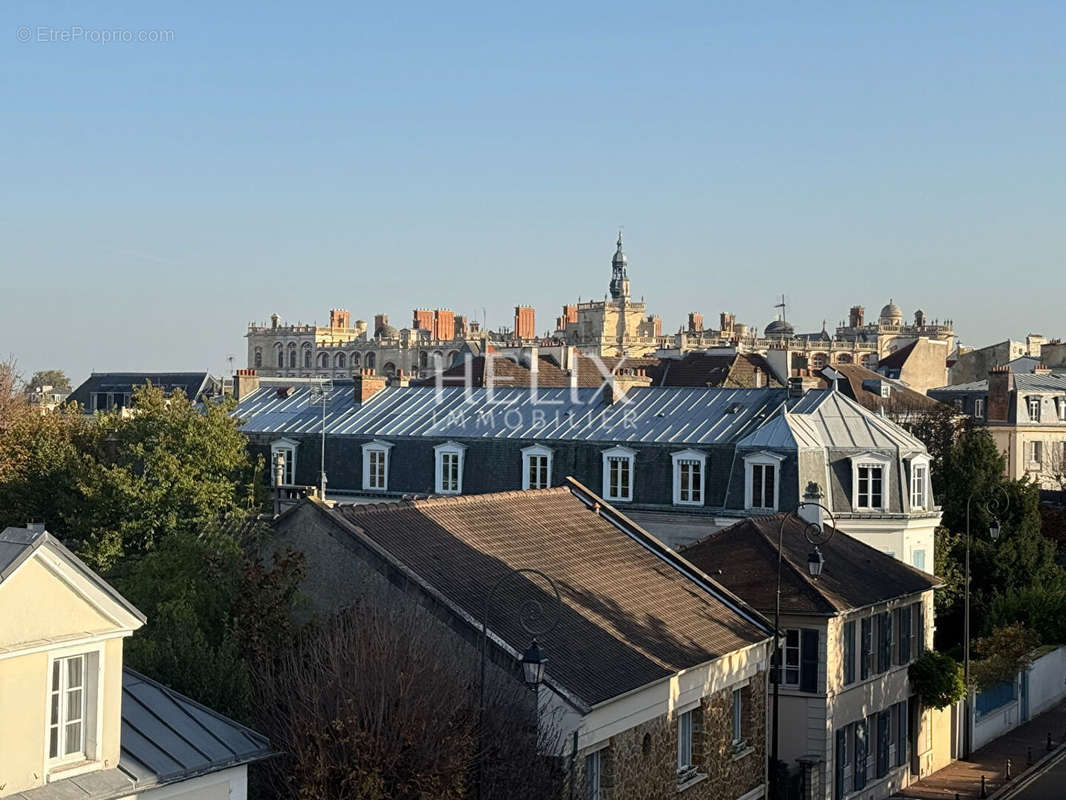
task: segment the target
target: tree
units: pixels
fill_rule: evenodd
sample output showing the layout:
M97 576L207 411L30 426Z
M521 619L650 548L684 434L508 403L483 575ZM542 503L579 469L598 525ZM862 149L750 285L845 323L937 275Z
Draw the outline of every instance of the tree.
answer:
M931 410L925 405L912 409L910 401L901 401L899 410L892 418L906 430L925 444L930 457L933 495L939 498L944 492L944 488L941 484L946 462L949 458L955 444L966 429L966 424L955 409L945 404L938 404Z
M48 527L93 567L105 573L123 557L146 553L161 541L180 531L192 532L207 528L234 514L255 511L254 476L257 465L250 462L245 440L225 403L198 406L178 392L165 397L160 388L148 385L133 392L133 414L107 413L89 419L69 408L50 415L25 415L0 436L0 453L5 453L6 467L0 475L0 524L21 524L31 519L46 521Z
M1013 682L1018 672L1032 663L1033 652L1038 646L1040 642L1039 636L1022 623L1015 623L996 628L986 637L978 639L975 643L975 651L979 658L973 663L971 671L972 679L976 686L983 689L1004 682Z
M557 760L541 754L559 747L552 728L536 733L536 696L510 680L490 680L484 734L478 735L478 666L475 648L456 644L455 634L426 612L378 602L373 607L360 604L305 629L290 648L259 664L257 708L262 712L257 726L284 755L267 763L269 788L275 797L329 800L357 797L369 800L461 800L477 796L479 741L487 748L486 797L526 800L561 796L563 773Z
M59 392L70 392L72 387L69 380L62 370L53 369L35 372L26 387L27 392L41 391L45 386L50 386Z
M988 625L995 629L1015 623L1023 623L1039 635L1043 644L1053 645L1066 644L1066 584L1060 582L1054 585L1035 585L999 592L990 601L987 614Z
M16 360L10 358L5 361L0 361L0 433L13 424L15 420L27 407L25 396L21 389L21 380L18 373Z
M925 707L941 709L961 699L965 693L965 688L962 669L956 661L946 654L929 649L912 662L908 669L908 676L912 686Z

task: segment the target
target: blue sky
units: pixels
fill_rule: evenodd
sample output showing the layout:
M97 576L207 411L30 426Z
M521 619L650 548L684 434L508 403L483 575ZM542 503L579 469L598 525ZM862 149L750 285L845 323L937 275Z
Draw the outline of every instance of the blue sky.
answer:
M0 354L14 353L25 371L59 366L78 381L91 369L225 369L227 353L243 362L245 325L276 311L292 321L323 321L333 305L366 319L381 311L403 326L415 306L440 306L508 325L514 304L534 304L544 330L564 303L605 293L617 225L624 224L633 290L674 331L690 309L714 320L723 309L760 328L773 318L775 295L785 292L800 330L835 324L857 302L873 314L892 296L906 311L953 319L964 342L977 345L1034 331L1063 337L1066 86L1066 7L1061 2L999 3L484 3L70 3L8 1L0 11L0 265ZM173 31L167 42L93 42L88 31ZM45 40L80 26L80 41Z

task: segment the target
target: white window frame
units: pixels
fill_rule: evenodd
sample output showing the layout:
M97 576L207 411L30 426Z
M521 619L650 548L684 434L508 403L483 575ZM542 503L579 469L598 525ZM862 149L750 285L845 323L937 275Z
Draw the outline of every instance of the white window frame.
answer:
M743 704L743 687L733 689L732 726L732 743L735 749L745 743L744 733L743 716L744 711Z
M781 687L798 689L802 679L802 631L798 628L788 628L783 630L784 635L780 661L781 667ZM795 666L789 666L788 655L790 650L795 652ZM795 681L789 680L788 673L790 669L795 669ZM795 645L791 646L788 641L791 634L795 634Z
M883 511L887 508L890 489L890 468L892 460L889 456L878 453L868 452L852 457L852 502L853 510L857 512ZM881 468L881 503L877 506L871 505L860 505L859 490L859 475L860 469L865 467Z
M924 511L930 508L930 459L922 454L910 458L910 480L909 493L911 510ZM916 503L915 478L916 470L921 470L922 474L921 496Z
M286 453L286 465L282 485L287 486L295 485L296 467L296 460L299 443L291 439L284 438L271 442L270 484L274 486L276 457L278 452Z
M1043 440L1032 440L1027 443L1026 448L1028 452L1027 457L1027 462L1029 465L1042 466L1043 462Z
M985 413L985 399L982 397L976 397L974 400L974 419L984 419Z
M461 495L463 487L463 475L465 464L465 452L468 446L452 441L434 446L435 458L435 493L446 495ZM444 461L446 455L457 457L457 467L456 486L444 489Z
M541 445L531 445L521 449L522 457L522 490L529 490L535 488L549 488L552 484L553 456L553 449ZM532 464L534 458L538 459L545 458L546 466L546 484L542 487L534 487L530 480L530 472Z
M679 777L687 776L694 772L695 767L694 760L694 719L693 710L691 709L678 714L678 728L677 771Z
M105 651L104 642L93 646L82 646L54 650L48 653L44 697L43 775L61 769L63 777L71 777L98 768L101 757L104 712L103 703L103 678L105 666ZM55 758L50 758L52 675L55 662L75 658L83 657L82 738L82 749L68 755L62 755L64 735L62 729L65 716L61 708L60 720L59 755Z
M592 752L586 755L585 760L585 776L586 790L585 795L587 800L601 800L602 764L602 755L603 749Z
M916 547L911 550L911 566L924 572L925 572L925 547ZM921 564L918 563L918 556L921 555Z
M1030 422L1041 422L1042 402L1042 397L1038 395L1031 395L1026 397L1026 405ZM1035 417L1034 414L1034 406L1035 408Z
M672 454L673 471L673 504L678 505L686 505L701 506L705 505L706 464L707 454L703 451L692 449L686 449ZM681 477L683 465L690 465L694 463L698 465L699 473L698 487L690 487L690 499L682 499L682 484ZM691 499L692 490L698 491L698 499Z
M379 440L373 440L362 445L362 487L364 491L379 492L388 492L389 472L391 464L390 452L394 444ZM371 469L372 454L382 454L384 461L383 485L374 487L372 479L373 473Z
M785 456L765 451L744 455L745 471L745 509L751 511L768 511L777 512L779 505L782 465L785 460ZM753 505L754 497L754 469L756 465L774 467L773 506L757 506Z
M604 499L614 502L632 502L635 473L635 461L636 451L630 448L622 446L617 446L602 452L602 462L603 474L602 487ZM628 461L628 481L624 493L613 494L611 490L611 474L610 465L613 460L623 460Z

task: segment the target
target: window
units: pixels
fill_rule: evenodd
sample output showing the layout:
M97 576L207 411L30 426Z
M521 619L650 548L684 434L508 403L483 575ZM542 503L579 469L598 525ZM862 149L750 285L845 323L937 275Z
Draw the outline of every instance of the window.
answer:
M334 358L334 367L340 369L345 368L346 364L346 357L344 353L337 353Z
M393 446L391 443L375 440L362 445L363 459L363 489L370 491L388 491L389 456L390 451Z
M912 647L915 657L919 656L924 653L925 649L924 604L920 601L912 605L912 611L911 615L912 625Z
M693 714L691 710L680 714L678 721L678 774L680 780L693 770Z
M109 409L109 394L105 392L99 392L93 394L93 410L100 411L105 411Z
M800 680L800 631L796 629L788 629L785 633L783 685L798 687Z
M601 796L601 751L597 751L586 756L585 763L586 800L600 800Z
M295 454L298 443L287 439L281 439L271 445L271 470L270 477L271 485L276 481L276 466L279 455L283 459L282 484L290 486L295 484Z
M855 620L847 621L843 626L843 679L844 685L849 685L855 681L855 638L856 632Z
M859 790L865 788L866 784L867 770L868 739L867 722L863 720L854 724L854 765L853 790Z
M603 452L603 493L606 500L630 502L633 498L633 469L635 457L635 451L624 447L616 447Z
M881 509L883 505L883 467L879 465L859 465L858 470L858 485L857 504L859 508L868 509Z
M887 775L890 763L891 723L891 710L886 710L876 714L876 776L881 779Z
M896 609L896 628L898 632L897 665L905 665L909 663L911 659L911 641L913 632L911 614L911 606L907 605Z
M283 368L285 363L284 360L284 353L280 345L276 349L276 364L278 368Z
M313 358L312 348L308 346L303 349L303 368L308 369L312 368ZM319 360L320 366L327 366L328 362L327 363L328 356L323 353Z
M779 489L778 470L785 457L770 453L764 452L751 455L745 457L746 473L746 509L751 510L776 511L778 507Z
M816 629L787 629L784 633L784 645L783 649L784 669L782 677L782 685L798 689L804 692L816 692L818 679L819 635Z
M453 442L448 442L434 447L436 458L436 493L441 494L461 494L464 457L466 446Z
M262 349L257 347L254 353L254 368L261 368L263 364L263 356Z
M894 732L896 737L894 766L902 766L906 764L909 738L908 732L908 703L905 701L895 704L892 709L894 724Z
M1042 463L1042 441L1033 441L1029 443L1029 463L1038 465Z
M68 760L73 756L75 761L86 755L87 687L87 655L82 655L53 660L49 704L49 760Z
M293 345L289 350L289 369L295 369L297 365L297 355L296 350Z
M873 666L872 635L872 617L866 617L861 620L860 640L861 638L860 661L860 678L864 680L868 678L872 670Z
M877 672L886 672L892 665L892 616L890 612L886 611L877 615L878 629Z
M916 549L912 551L912 565L916 568L925 571L925 553L924 549Z
M1041 398L1038 396L1030 396L1027 400L1029 417L1030 421L1039 422L1041 415Z
M673 503L684 505L702 505L704 501L704 479L706 454L696 450L686 450L672 454L673 468Z
M974 398L974 417L977 419L983 419L984 415L985 399L981 397Z
M741 688L733 689L732 739L732 742L735 748L742 744L744 740L743 709L744 709L743 698L743 691Z
M834 800L843 800L844 796L849 793L850 765L849 730L850 726L836 730L835 762L835 777Z
M524 490L548 488L551 484L552 450L542 446L536 445L527 447L522 449L523 469L522 487Z
M928 467L926 463L922 462L916 463L912 460L911 469L911 510L925 510L927 505L928 473Z

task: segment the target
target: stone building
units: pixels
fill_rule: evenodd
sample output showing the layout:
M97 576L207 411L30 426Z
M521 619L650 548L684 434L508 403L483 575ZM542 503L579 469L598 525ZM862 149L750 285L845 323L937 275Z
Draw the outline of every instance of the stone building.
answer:
M840 528L881 550L925 570L933 567L933 531L941 517L929 490L929 457L924 444L896 425L833 389L799 392L791 388L733 389L640 386L636 376L622 376L596 388L436 387L386 387L377 376L362 376L353 383L336 383L327 402L325 467L330 497L358 502L415 494L470 494L560 486L570 476L591 487L669 545L678 546L745 517L797 508L803 487L812 481L823 487ZM320 484L322 411L303 382L237 375L237 414L256 454L286 460L286 490Z
M781 612L783 642L779 690L779 759L788 764L805 800L877 800L890 796L944 765L951 753L950 742L934 735L936 713L920 707L906 674L910 663L933 645L933 590L941 584L937 578L892 558L839 531L819 548L825 563L817 581L809 578L808 561L811 546L804 537L805 522L827 523L817 506L805 506L800 512L806 521L777 514L742 521L682 550L682 555L764 614L774 614L779 531L783 542Z
M474 655L484 633L489 663L501 674L520 680L519 660L532 642L526 621L536 625L549 620L536 641L547 661L537 693L538 724L556 730L561 766L569 781L564 796L594 800L669 800L683 794L696 800L754 800L765 797L766 755L766 685L773 630L765 619L581 484L570 480L558 488L362 505L333 505L306 499L275 522L280 541L303 553L307 572L304 589L316 611L328 614L356 603L385 603L391 608L407 606L432 614L455 638L456 648ZM535 568L552 581L559 595L540 576L512 571ZM542 619L524 619L533 607L541 609Z
M662 335L662 324L660 318L646 314L645 302L631 299L628 272L628 259L623 250L622 235L619 231L616 249L612 261L612 274L608 292L603 301L589 301L563 307L563 315L557 319L558 329L554 336L569 345L575 346L583 353L605 356L644 356L654 353L659 346Z

